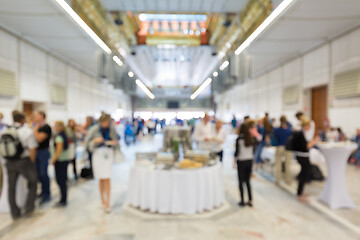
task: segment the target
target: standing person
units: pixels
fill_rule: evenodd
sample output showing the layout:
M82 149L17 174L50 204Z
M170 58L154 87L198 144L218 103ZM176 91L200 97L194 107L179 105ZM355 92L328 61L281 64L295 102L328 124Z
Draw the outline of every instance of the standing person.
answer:
M49 148L50 140L52 133L51 127L46 123L46 114L42 111L38 111L33 114L33 118L35 126L33 131L36 139L38 143L38 146L36 154L36 163L37 173L42 187L41 196L40 194L41 199L40 204L43 204L51 200L50 189L50 180L48 174L48 167L50 156Z
M86 145L93 154L94 159L94 174L95 178L99 179L99 186L102 206L104 207L107 212L110 212L110 180L112 173L112 167L114 155L114 149L119 147L118 142L118 136L115 129L111 123L111 119L110 115L103 113L99 119L99 123L91 128L87 136L85 141Z
M76 145L77 141L76 128L76 124L74 119L69 119L68 121L68 125L66 128L66 133L68 140L68 165L72 164L73 166L73 170L75 181L78 179L76 165ZM69 178L67 177L66 177L67 179Z
M257 125L257 131L261 137L260 139L257 139L257 141L255 145L255 169L256 171L258 167L262 165L262 160L261 155L263 147L266 145L265 142L265 134L264 119L259 119Z
M315 135L316 128L315 123L313 120L309 120L310 122L310 129L305 133L305 137L307 141L310 141L314 139ZM297 131L301 130L302 118L303 118L307 119L303 112L299 111L300 112L297 112L295 116L298 120L299 121Z
M25 114L18 112L13 114L14 125L1 133L1 142L6 139L6 146L10 145L9 139L18 140L20 144L16 141L12 141L19 147L15 154L10 156L5 153L1 153L7 161L6 160L6 165L8 173L8 186L9 184L8 192L9 202L12 218L17 219L21 217L21 210L16 203L16 190L17 180L20 175L24 176L28 183L28 190L25 208L25 214L30 214L34 211L35 207L37 184L37 177L35 164L36 156L36 149L38 145L32 130L25 125ZM2 148L0 149L5 149L6 147Z
M68 140L67 136L65 132L65 124L61 121L56 121L54 128L56 134L54 140L54 152L52 157L51 162L55 167L56 180L60 189L61 195L61 199L55 206L61 207L65 207L67 204L67 176L68 154L67 150L68 148Z
M248 122L244 123L240 126L239 135L236 141L236 148L234 156L234 168L237 167L238 172L238 176L240 195L241 200L238 206L245 206L244 197L244 193L243 184L247 184L246 185L248 192L248 201L247 205L251 207L253 206L252 200L252 196L250 180L252 169L252 165L254 157L254 150L253 148L254 144L254 140L250 132L251 128L255 127L254 121L248 120Z
M3 113L0 112L0 133L6 126L3 122L3 116L4 118Z
M276 162L275 160L276 176L276 183L279 184L282 177L283 167L282 163L282 159L285 158L285 180L286 184L290 185L291 183L291 173L290 168L292 156L291 152L286 150L285 147L288 140L292 133L291 129L289 129L287 122L287 120L285 116L281 116L280 121L280 127L275 129L274 132L274 138L276 139L276 143L277 143L275 156Z
M237 120L235 115L234 114L231 122L233 130L234 129L236 129L237 125Z
M89 131L95 123L95 122L92 116L87 116L86 118L86 122L83 129L83 133L85 137L88 135ZM90 174L89 178L92 179L93 177L93 169L92 156L92 152L88 149L86 149L88 156L89 163L90 167Z
M212 148L212 152L214 152L219 156L220 160L221 163L223 159L223 155L224 143L226 139L226 133L223 127L223 122L220 120L219 119L216 123L215 128L215 134L212 140L215 142L215 145L213 149Z
M311 121L304 117L301 120L301 131L297 132L293 134L292 144L291 144L296 155L297 160L301 166L301 170L299 176L299 181L297 195L299 201L303 202L307 202L306 195L303 194L303 191L305 184L309 178L311 166L309 158L309 149L315 146L320 140L319 136L316 136L313 140L309 141L305 138L307 132L311 130Z
M198 142L198 148L201 150L210 150L209 147L209 142L211 139L213 135L212 132L212 125L210 121L210 118L208 114L205 114L204 118L196 125L194 130L193 137L196 142Z

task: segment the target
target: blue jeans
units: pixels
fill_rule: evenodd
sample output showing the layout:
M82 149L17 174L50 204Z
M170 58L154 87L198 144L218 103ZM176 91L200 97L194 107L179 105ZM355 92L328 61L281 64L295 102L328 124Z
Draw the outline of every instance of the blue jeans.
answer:
M36 161L36 165L39 181L41 182L42 188L41 195L43 199L51 198L50 197L50 182L48 174L48 166L50 157L50 153L48 149L39 149L37 150Z
M263 161L261 157L261 154L264 147L266 145L265 142L261 142L256 146L255 155L255 162L258 164L263 163Z
M67 178L67 171L68 161L58 162L58 160L55 164L55 169L56 179L60 189L61 194L61 198L60 203L62 203L66 204L67 202L67 182L66 184Z

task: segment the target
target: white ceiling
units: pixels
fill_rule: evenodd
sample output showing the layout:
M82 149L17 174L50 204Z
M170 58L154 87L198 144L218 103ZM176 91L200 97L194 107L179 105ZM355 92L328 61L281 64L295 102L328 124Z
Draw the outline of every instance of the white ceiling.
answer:
M212 56L213 49L209 46L191 47L179 47L168 49L146 46L139 46L135 48L136 55L134 56L128 55L127 61L136 74L145 82L149 85L157 86L172 87L195 86L200 85L219 62L219 60L216 56Z
M253 73L258 74L267 70L273 66L286 60L297 56L302 53L327 41L331 38L355 27L360 25L360 0L297 0L295 4L263 34L248 49L254 60L253 65Z
M197 12L201 13L206 12L239 12L249 0L100 0L107 11L108 10L130 11L141 12Z
M47 49L53 53L61 56L77 64L91 72L96 73L96 53L100 48L87 36L85 32L68 18L61 9L57 7L54 0L0 0L0 25L37 44Z

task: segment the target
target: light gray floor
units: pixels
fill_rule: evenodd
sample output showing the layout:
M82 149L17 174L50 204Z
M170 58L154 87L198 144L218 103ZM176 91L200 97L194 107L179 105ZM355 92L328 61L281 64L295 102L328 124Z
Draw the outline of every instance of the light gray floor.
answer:
M72 186L69 191L69 206L64 209L55 209L50 205L37 211L35 216L12 223L7 214L0 214L0 239L74 239L163 240L201 239L210 240L243 239L284 239L319 240L360 239L360 236L355 234L312 207L297 202L295 197L257 174L252 179L255 208L239 208L237 204L239 196L237 185L236 172L231 168L233 144L233 138L229 138L226 147L226 154L224 166L226 197L229 207L223 211L204 219L189 217L181 219L175 216L162 216L154 218L149 217L145 218L128 210L124 203L126 195L129 170L133 164L136 151L152 151L160 147L162 143L161 135L156 135L155 138L145 138L139 143L130 147L122 147L128 159L125 163L115 165L112 183L112 200L113 210L111 214L104 213L100 206L97 185L97 181L84 181Z

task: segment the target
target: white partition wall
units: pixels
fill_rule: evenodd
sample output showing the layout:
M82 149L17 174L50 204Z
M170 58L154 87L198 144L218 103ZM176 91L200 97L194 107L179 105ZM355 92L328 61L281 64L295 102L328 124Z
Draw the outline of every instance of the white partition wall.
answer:
M262 116L264 112L270 112L272 117L278 118L281 114L285 114L291 121L295 122L294 114L300 110L309 112L307 101L305 97L305 90L313 88L318 86L329 85L336 74L349 70L356 69L360 69L360 28L310 52L287 63L257 78L252 79L241 85L236 86L216 97L216 100L218 104L217 115L226 121L230 120L233 114L240 116L250 114L256 117ZM329 99L329 119L332 126L341 126L347 135L351 136L355 133L355 129L360 127L360 122L356 120L360 118L360 97L340 99ZM294 85L299 85L299 100L297 104L284 105L282 97L285 88Z
M0 96L0 112L3 112L5 116L5 122L11 122L11 112L15 109L21 109L23 101L30 102L39 103L48 114L48 119L50 123L56 120L61 120L65 121L69 118L73 118L78 122L84 122L87 115L93 115L103 110L110 113L114 113L121 106L123 113L129 113L130 107L130 102L128 96L119 90L115 90L112 85L98 82L95 78L46 53L42 50L4 31L0 30L0 69L7 70L15 73L16 79L18 86L18 96L12 97ZM54 87L65 91L65 98L63 103L56 102L51 94Z

